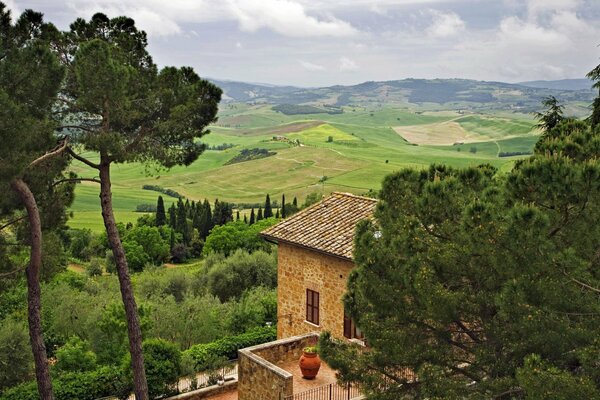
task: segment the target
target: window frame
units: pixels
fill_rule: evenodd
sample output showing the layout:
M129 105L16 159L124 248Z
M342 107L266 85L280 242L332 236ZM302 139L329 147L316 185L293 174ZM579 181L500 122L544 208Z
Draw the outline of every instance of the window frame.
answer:
M306 288L306 321L315 325L319 326L320 322L320 296L319 292Z
M344 310L343 330L343 334L345 338L350 339L355 339L364 340L364 335L356 325L350 316L347 315L346 310Z

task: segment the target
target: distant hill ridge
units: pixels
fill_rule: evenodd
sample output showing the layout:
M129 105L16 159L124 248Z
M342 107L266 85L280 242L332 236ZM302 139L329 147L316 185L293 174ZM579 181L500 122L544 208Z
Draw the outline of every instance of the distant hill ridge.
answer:
M262 103L277 105L287 104L296 105L301 104L339 107L351 105L421 105L443 106L444 109L502 109L515 111L530 112L538 109L542 99L552 94L565 103L590 103L596 95L587 79L552 81L537 81L514 84L501 82L478 81L465 79L405 79L388 81L370 81L348 86L339 85L316 88L303 88L291 86L280 86L220 80L212 80L225 91L225 101L233 102Z
M592 80L586 79L564 79L560 80L550 80L552 81L542 80L520 82L517 84L524 86L536 88L542 88L560 90L589 90L593 84Z

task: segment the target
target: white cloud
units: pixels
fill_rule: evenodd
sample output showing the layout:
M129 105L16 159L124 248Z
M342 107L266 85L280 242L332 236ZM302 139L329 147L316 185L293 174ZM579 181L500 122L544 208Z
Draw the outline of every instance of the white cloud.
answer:
M324 66L317 64L300 60L302 61L299 61L303 68L304 68L309 71L324 71L326 68Z
M218 21L237 21L241 30L247 32L254 32L262 28L266 28L284 36L299 37L329 36L342 37L353 35L358 32L352 25L331 15L321 18L309 15L304 5L294 0L263 0L259 1L249 0L170 0L167 5L161 0L106 0L95 2L87 0L70 0L66 5L81 15L91 16L95 12L99 11L112 15L128 15L135 19L139 26L151 35L166 36L182 33L181 23L198 23Z
M13 0L3 0L3 1L9 10L10 8L11 12L13 21L16 20L22 11L18 6L17 8L16 2Z
M440 11L431 9L429 12L432 17L432 23L427 29L427 33L430 37L437 38L444 38L454 36L464 31L465 29L465 24L459 15L453 12L449 12L445 13Z
M567 11L576 9L580 2L579 0L527 0L527 9L529 16L534 18L542 14L563 11L567 10Z
M242 43L240 42L236 42L235 45L235 47L239 49L243 47Z
M339 67L340 71L356 71L360 68L359 67L356 63L356 62L346 57L341 57L340 60L340 65Z
M254 32L261 28L268 28L282 35L296 37L327 36L342 37L356 34L357 30L348 23L331 16L325 19L318 19L307 14L304 6L297 2L289 0L262 0L258 2L250 0L230 0L231 9L239 24L241 30L250 32Z

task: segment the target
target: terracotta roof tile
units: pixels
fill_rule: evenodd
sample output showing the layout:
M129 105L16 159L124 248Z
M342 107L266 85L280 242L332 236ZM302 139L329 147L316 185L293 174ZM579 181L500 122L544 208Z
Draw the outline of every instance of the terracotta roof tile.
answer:
M269 240L287 242L348 259L352 259L353 253L353 241L356 224L361 220L371 218L373 214L377 200L346 193L334 192L330 196L271 227L260 233Z

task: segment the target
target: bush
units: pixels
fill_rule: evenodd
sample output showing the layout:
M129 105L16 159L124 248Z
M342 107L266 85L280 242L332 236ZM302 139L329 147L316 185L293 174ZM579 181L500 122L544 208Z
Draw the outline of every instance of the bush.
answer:
M276 339L276 327L265 327L257 328L242 334L233 336L227 336L211 343L196 345L185 351L183 355L191 357L194 362L197 371L201 371L210 367L210 362L216 357L226 357L230 360L236 359L238 350L244 348L272 341Z
M86 272L89 277L100 276L102 275L103 271L101 263L99 259L97 258L93 258L90 262L88 268L87 266Z
M124 244L136 244L142 247L143 251L152 262L156 264L160 264L168 258L169 254L169 245L168 240L161 235L161 231L158 227L144 226L137 226L137 227L130 229L126 234L123 240ZM128 260L129 262L129 254L127 254Z
M181 354L176 345L165 340L159 339L147 339L143 343L144 362L149 394L151 398L153 398L164 395L172 395L175 391L170 387L177 382L182 372L181 361ZM128 381L131 382L131 357L128 353L124 358L123 367L124 375L128 377Z
M181 243L176 243L171 250L171 261L174 263L183 263L187 261L189 259L190 255L189 249L183 244Z
M274 288L277 283L277 265L275 255L261 251L257 251L251 254L242 250L237 250L233 255L208 269L204 277L207 286L212 294L216 296L224 302L232 298L239 298L246 289L262 286L269 288Z
M76 372L91 371L96 368L96 355L89 348L88 343L73 335L67 342L67 343L56 351L57 362L55 366L58 371L67 372Z
M256 327L265 326L266 322L275 323L277 320L277 293L275 289L268 289L264 287L256 287L244 292L239 301L232 304L230 312L227 319L227 325L229 330L234 333L239 333L244 332Z
M167 195L171 197L180 198L185 198L184 196L175 191L171 189L166 189L161 187L157 185L144 185L143 184L142 189L156 191Z
M29 341L29 336L25 323L11 318L2 321L0 325L0 391L4 388L10 387L32 377L33 367L33 363Z
M92 234L91 230L87 229L75 229L69 231L71 243L69 248L71 255L75 258L82 260L89 260L89 255L87 249L90 244L92 240Z
M261 249L269 251L272 246L260 236L260 232L278 222L277 218L267 218L257 222L253 225L249 225L241 221L230 222L224 225L214 227L206 239L203 250L203 254L207 255L214 252L218 252L227 256L232 253L237 249L244 249L250 252Z
M72 373L63 374L60 378L53 380L53 387L56 400L94 400L99 398L117 394L122 395L128 392L124 387L122 376L119 370L111 367L103 367L96 370L88 372ZM0 400L39 400L36 382L29 382L5 391L0 398Z

